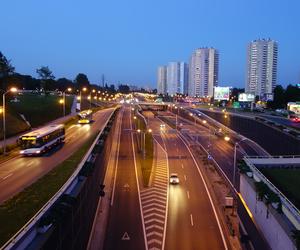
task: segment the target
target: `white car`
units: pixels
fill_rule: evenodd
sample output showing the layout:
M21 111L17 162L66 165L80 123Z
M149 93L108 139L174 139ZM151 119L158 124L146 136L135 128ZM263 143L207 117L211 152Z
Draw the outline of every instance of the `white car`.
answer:
M178 175L177 173L172 173L170 176L170 184L179 184L179 180Z

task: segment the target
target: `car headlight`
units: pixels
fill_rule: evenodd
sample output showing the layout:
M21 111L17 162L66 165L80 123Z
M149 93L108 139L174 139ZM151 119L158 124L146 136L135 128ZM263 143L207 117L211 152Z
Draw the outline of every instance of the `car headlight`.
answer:
M34 152L38 154L40 153L40 150L38 150L36 151Z
M24 152L26 151L22 150L21 149L20 154L24 154Z

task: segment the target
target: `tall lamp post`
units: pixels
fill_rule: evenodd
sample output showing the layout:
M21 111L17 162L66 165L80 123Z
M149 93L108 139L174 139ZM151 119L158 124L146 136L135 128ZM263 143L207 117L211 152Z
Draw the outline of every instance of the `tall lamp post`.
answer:
M246 140L249 138L242 138L244 139L239 140L241 141L235 142L234 151L234 162L233 177L233 187L235 188L236 172L236 161L237 155L236 157L237 152L237 148L241 142Z
M84 93L87 89L85 86L84 89L83 87L81 91L80 89L80 112L82 109L82 91L84 91Z
M68 88L64 91L63 92L63 99L61 103L63 104L63 116L65 117L66 114L65 109L66 100L65 95L66 92L71 92L72 90L72 88Z
M17 88L13 87L8 90L9 91L4 92L3 97L3 111L2 109L3 115L3 153L5 156L6 152L6 111L5 102L6 102L5 98L6 94L11 92L14 93L18 91Z

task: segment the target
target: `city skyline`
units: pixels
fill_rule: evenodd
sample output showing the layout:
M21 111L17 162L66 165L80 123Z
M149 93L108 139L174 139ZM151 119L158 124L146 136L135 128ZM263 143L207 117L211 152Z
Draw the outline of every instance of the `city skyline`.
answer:
M43 5L43 14L39 13L39 8L34 0L24 3L18 3L14 1L2 3L4 9L3 18L7 28L0 35L1 44L0 51L8 58L12 60L17 72L36 76L35 70L42 65L48 65L57 78L66 77L73 80L79 72L86 73L92 83L101 84L101 77L103 73L109 83L125 83L154 88L156 84L156 67L170 61L189 61L189 55L197 48L205 46L216 47L221 55L220 61L219 86L227 85L239 87L245 87L245 79L247 55L246 51L248 43L253 40L263 38L271 38L278 42L280 49L278 57L278 84L286 85L298 83L300 79L300 58L297 53L300 49L299 41L300 35L296 32L298 19L296 10L300 8L300 3L296 1L289 2L289 6L283 5L278 1L268 1L261 3L257 0L248 5L235 0L230 2L214 1L189 1L184 3L166 1L161 4L157 1L149 3L141 3L133 0L128 3L120 3L117 8L111 3L99 3L93 0L88 4L76 2L63 2L53 1ZM170 25L180 13L183 21L177 26ZM200 8L209 10L199 16L196 11ZM174 11L167 11L170 7ZM178 30L182 31L178 37ZM12 10L15 15L10 15Z

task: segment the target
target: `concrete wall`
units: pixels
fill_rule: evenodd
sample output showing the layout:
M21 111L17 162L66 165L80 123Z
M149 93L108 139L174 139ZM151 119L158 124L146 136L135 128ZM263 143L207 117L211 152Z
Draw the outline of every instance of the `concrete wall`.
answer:
M257 143L261 146L272 155L300 155L300 141L294 138L268 126L257 121L250 119L238 116L228 115L228 118L224 118L224 114L212 112L212 111L200 110L202 112L221 123L235 131L251 139Z
M264 202L256 200L256 192L254 188L250 183L253 180L244 175L240 175L240 192L251 212L256 223L260 229L267 241L271 248L275 250L297 250L293 242L279 222L276 218L276 211L272 208L267 209L267 207Z

